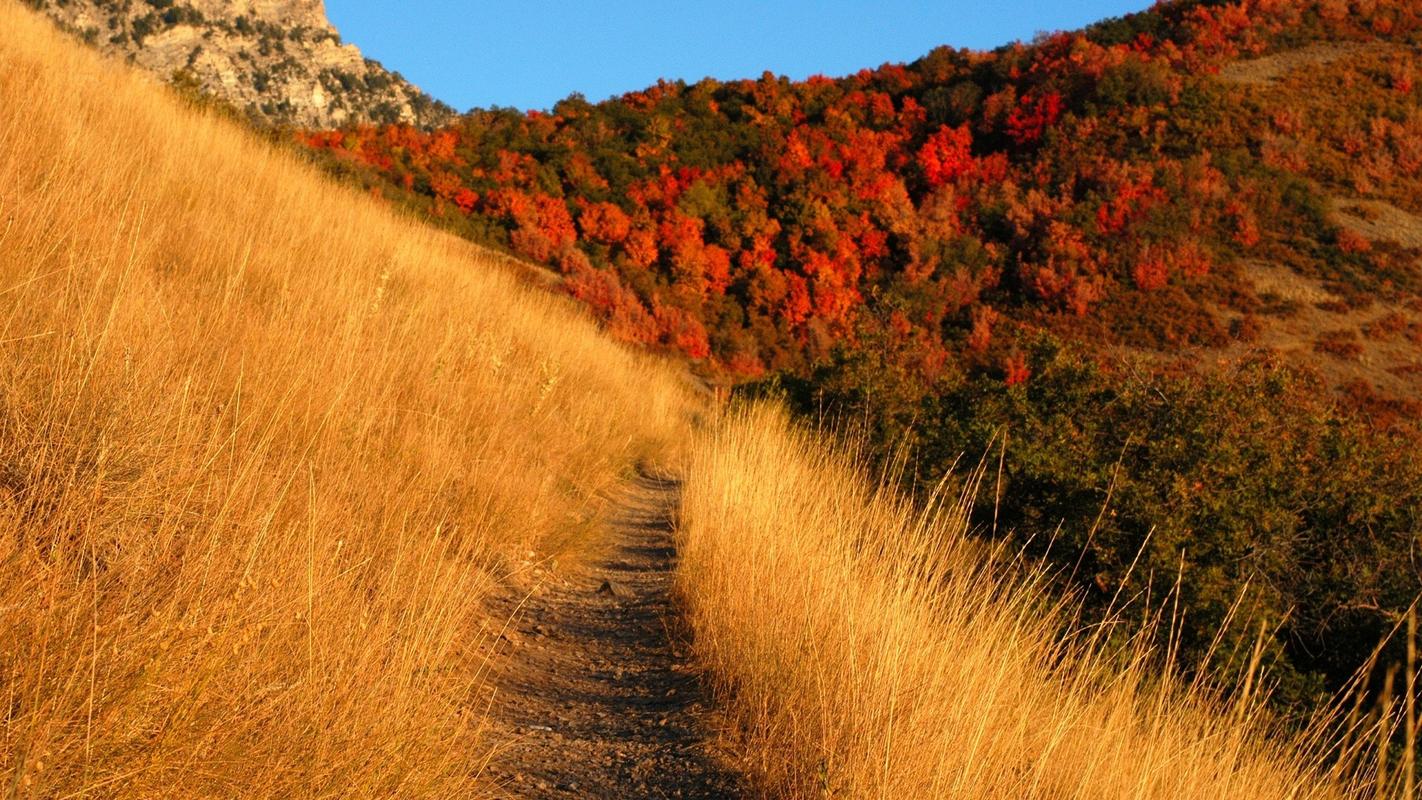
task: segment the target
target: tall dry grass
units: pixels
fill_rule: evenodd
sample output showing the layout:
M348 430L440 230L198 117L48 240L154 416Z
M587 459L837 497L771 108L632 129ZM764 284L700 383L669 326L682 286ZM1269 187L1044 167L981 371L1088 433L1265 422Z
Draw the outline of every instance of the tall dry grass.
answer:
M671 371L613 346L562 302L527 288L468 246L402 220L221 121L184 107L122 67L96 59L8 0L0 0L0 791L12 797L463 796L478 792L478 769L496 743L480 737L481 595L528 551L553 549L596 518L599 494L636 458L668 452L682 436L688 405ZM765 790L800 797L1341 798L1362 792L1320 761L1317 741L1280 733L1249 698L1230 705L1157 669L1145 645L1109 650L1090 632L1071 633L1071 607L1053 599L1039 579L969 541L960 505L917 511L763 407L733 415L700 434L687 462L678 586L702 655L739 730L749 764ZM1393 767L1379 797L1411 786L1411 761Z
M189 109L117 63L101 61L10 0L0 0L0 795L39 798L112 797L465 796L492 744L479 738L479 596L502 571L593 518L598 496L633 460L677 438L685 404L672 373L611 343L561 301L525 287L466 245L407 222L222 121Z
M1122 647L1096 630L1073 630L1073 607L1052 597L1039 575L967 537L963 503L952 497L935 509L914 509L889 490L876 490L846 459L830 453L774 410L760 406L730 414L693 447L683 495L678 586L702 658L742 739L740 748L762 788L774 796L857 798L1139 798L1178 800L1388 797L1407 781L1396 774L1388 787L1366 786L1368 768L1342 776L1354 756L1330 763L1322 755L1332 728L1313 734L1287 734L1260 708L1255 687L1243 687L1228 705L1214 692L1164 672L1144 633Z

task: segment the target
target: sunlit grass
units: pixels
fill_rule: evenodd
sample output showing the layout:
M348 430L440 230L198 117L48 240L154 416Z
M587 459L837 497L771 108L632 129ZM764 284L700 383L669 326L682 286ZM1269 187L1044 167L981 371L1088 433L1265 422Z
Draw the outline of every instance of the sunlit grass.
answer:
M481 766L500 743L482 735L484 654L481 597L532 552L568 547L596 525L600 496L641 457L668 458L690 434L680 374L612 344L565 302L526 285L475 248L402 219L220 119L189 109L119 65L100 61L9 0L0 3L0 792L19 797L478 796ZM926 512L868 483L849 463L769 409L735 412L692 437L681 516L678 591L743 762L766 792L792 797L1317 798L1400 795L1412 783L1410 758L1390 763L1382 791L1351 784L1320 753L1326 738L1285 732L1263 712L1252 689L1233 703L1165 672L1146 634L1123 649L1073 627L1072 608L1029 569L970 540L955 497ZM1353 742L1386 738L1360 711ZM1398 715L1415 731L1415 708L1400 701Z
M701 656L735 729L741 731L740 751L762 786L777 796L871 798L1117 798L1272 800L1278 798L1406 797L1406 777L1397 771L1381 791L1368 782L1373 766L1365 748L1337 758L1337 725L1320 723L1311 734L1291 731L1267 714L1257 685L1237 688L1227 703L1218 688L1184 680L1164 667L1169 626L1121 620L1126 642L1077 625L1075 612L1031 566L968 537L964 500L951 495L927 510L910 505L891 490L878 490L851 465L769 407L734 410L694 446L683 497L679 586ZM1351 741L1369 741L1372 719L1361 722Z
M292 796L461 796L470 790L493 743L480 739L481 594L529 552L563 543L595 517L598 497L639 458L678 438L685 405L672 371L610 343L568 303L522 284L475 248L402 219L220 119L190 109L116 62L103 62L9 0L0 1L0 702L0 793L23 797Z

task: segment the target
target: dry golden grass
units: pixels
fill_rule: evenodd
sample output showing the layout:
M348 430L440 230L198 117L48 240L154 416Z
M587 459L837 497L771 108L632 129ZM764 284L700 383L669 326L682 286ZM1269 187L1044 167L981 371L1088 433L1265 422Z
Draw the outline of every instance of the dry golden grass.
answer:
M376 202L340 187L224 121L187 108L120 65L101 61L10 0L0 0L0 792L9 797L464 796L492 743L479 739L479 595L520 557L592 519L599 494L638 458L678 439L686 405L672 371L618 348L561 300L525 287L471 247L398 218Z
M859 798L1130 798L1223 800L1384 796L1342 778L1319 757L1322 734L1301 738L1276 730L1246 686L1239 701L1226 706L1210 691L1162 674L1144 636L1111 649L1092 631L1071 632L1071 609L1047 594L1042 581L966 537L962 505L952 500L934 510L917 511L888 491L872 491L869 481L769 408L734 411L692 449L683 498L679 587L698 648L736 729L743 731L742 750L761 785L773 796Z
M617 348L563 302L524 286L471 247L403 220L222 121L186 108L123 68L94 58L9 0L0 0L0 788L10 797L461 796L479 792L478 770L496 743L480 736L480 595L531 551L557 549L596 518L599 496L637 458L674 451L691 407L672 370ZM1068 634L1072 614L1032 576L968 541L959 505L921 513L870 483L771 410L735 413L699 435L688 460L678 585L703 658L742 737L742 751L764 789L793 797L1346 798L1361 791L1321 765L1316 744L1278 733L1252 700L1228 705L1155 669L1145 644L1109 652L1089 633ZM1407 769L1393 769L1383 797L1410 783Z

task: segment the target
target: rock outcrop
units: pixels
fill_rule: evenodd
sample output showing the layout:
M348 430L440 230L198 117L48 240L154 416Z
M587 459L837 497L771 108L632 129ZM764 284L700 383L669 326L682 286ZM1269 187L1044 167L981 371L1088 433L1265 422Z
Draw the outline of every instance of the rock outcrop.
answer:
M322 0L29 0L61 25L105 52L126 58L162 77L220 99L256 119L274 125L326 128L362 123L405 122L428 128L451 119L455 113L401 77L362 55L354 45L344 44L327 18Z

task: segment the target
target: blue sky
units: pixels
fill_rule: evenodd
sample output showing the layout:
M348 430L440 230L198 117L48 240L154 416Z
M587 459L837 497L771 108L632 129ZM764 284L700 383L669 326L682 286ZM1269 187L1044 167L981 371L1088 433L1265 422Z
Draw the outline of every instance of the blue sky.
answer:
M328 15L345 39L460 111L493 105L544 109L575 91L594 101L650 85L660 78L694 80L709 76L725 80L758 76L766 70L800 79L815 73L837 76L885 63L911 61L938 45L987 49L1041 32L1067 29L1148 7L1151 0L993 0L989 2L882 0L875 2L818 2L799 0L771 3L742 0L655 2L648 0L614 0L610 2L485 2L473 0L326 0Z

